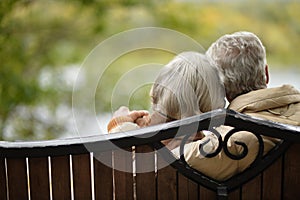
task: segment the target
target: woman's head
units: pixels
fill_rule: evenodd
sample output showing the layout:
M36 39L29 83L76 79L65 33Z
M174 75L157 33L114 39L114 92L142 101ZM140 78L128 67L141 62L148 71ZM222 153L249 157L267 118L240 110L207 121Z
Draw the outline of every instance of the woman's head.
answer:
M219 77L217 68L209 63L205 55L195 52L185 52L178 55L163 68L162 68L151 89L152 109L166 116L170 119L179 119L195 115L215 109L224 107L225 103L225 91Z

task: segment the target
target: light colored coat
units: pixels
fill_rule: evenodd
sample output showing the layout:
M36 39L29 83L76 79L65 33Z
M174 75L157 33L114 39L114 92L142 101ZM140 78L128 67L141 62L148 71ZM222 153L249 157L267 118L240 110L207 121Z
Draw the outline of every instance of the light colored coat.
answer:
M239 141L245 143L247 146L249 151L246 157L241 160L232 160L226 156L223 150L216 156L212 158L206 158L200 154L199 147L206 140L211 139L205 146L204 145L206 152L214 152L218 145L217 137L209 133L204 139L185 145L185 150L184 152L186 161L190 166L211 177L217 180L225 180L249 167L254 160L257 154L259 145L256 137L251 132L242 131L233 135L228 142L228 148L231 153L237 155L241 154L243 150L241 146L235 144L235 141ZM229 106L230 109L259 118L292 125L300 125L300 93L293 86L287 85L280 86L282 87L263 89L250 92L240 96L233 100ZM264 154L274 147L277 140L263 137L264 143ZM232 127L225 126L217 127L217 131L224 137ZM172 151L179 158L179 148L177 148Z
M300 126L300 92L291 85L282 85L284 86L274 88L270 88L253 91L243 95L239 96L232 101L228 108L236 111L256 117L282 123L293 125Z

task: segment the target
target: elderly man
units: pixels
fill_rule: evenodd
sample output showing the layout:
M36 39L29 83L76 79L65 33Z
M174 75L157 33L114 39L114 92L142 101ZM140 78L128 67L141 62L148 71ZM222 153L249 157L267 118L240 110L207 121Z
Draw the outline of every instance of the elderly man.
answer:
M221 79L225 87L227 100L230 102L228 108L249 115L260 118L293 125L300 126L300 92L290 85L285 85L275 88L266 88L269 81L268 67L265 48L260 40L255 34L248 32L237 32L232 34L228 34L221 37L208 48L206 55L211 63L218 67ZM242 131L235 134L231 137L227 146L233 154L238 154L242 152L243 148L235 143L236 140L247 145L249 151L246 157L241 160L233 160L226 156L223 150L216 156L212 158L206 158L199 152L199 145L204 145L204 148L209 149L207 152L214 152L218 145L217 139L214 135L210 135L201 140L185 145L184 156L188 164L203 173L217 180L225 180L247 168L254 160L258 151L258 142L256 137L250 132ZM267 137L263 137L264 145L264 154L274 147L278 140ZM222 137L233 127L225 126L215 128L221 133ZM179 148L173 150L174 154L179 156ZM209 143L204 144L205 138L210 138Z

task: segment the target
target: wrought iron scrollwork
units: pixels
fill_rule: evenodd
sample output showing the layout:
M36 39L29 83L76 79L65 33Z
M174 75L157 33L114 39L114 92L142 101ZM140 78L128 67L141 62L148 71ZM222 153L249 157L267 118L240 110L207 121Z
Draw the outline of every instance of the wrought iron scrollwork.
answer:
M214 128L213 128L208 131L212 134L217 138L218 138L218 145L216 149L212 152L206 152L204 149L205 145L207 145L211 140L208 136L208 138L203 140L203 141L199 146L199 150L202 156L206 157L207 158L211 158L216 156L223 150L226 155L230 158L234 160L240 160L246 157L249 151L247 144L241 141L234 141L235 144L240 146L242 147L242 151L241 153L237 155L230 152L228 147L228 143L231 137L236 133L243 131L242 129L234 128L229 131L224 137L224 139L222 139L222 137L220 133ZM253 163L262 158L264 150L264 146L263 139L260 134L250 132L248 132L252 134L257 138L258 142L258 153ZM186 163L186 161L184 157L184 148L191 135L189 134L184 137L180 145L180 159Z
M293 142L300 142L300 131L299 127L296 127L274 123L268 121L256 119L231 110L226 110L226 116L223 124L211 124L212 121L217 121L220 119L224 119L224 110L219 111L215 111L211 114L204 114L197 118L198 124L197 131L209 130L217 140L213 141L215 145L215 150L212 150L213 152L208 151L206 147L210 142L209 137L200 141L198 147L201 155L207 158L211 158L216 156L221 152L225 154L229 159L236 160L240 160L248 156L252 156L249 160L250 164L244 171L240 172L225 180L220 181L210 177L189 165L185 159L184 155L186 145L193 140L193 136L195 133L195 129L189 127L196 126L196 121L188 120L184 130L184 134L178 135L178 137L184 136L181 141L179 149L180 158L174 156L174 154L170 151L160 142L154 144L155 149L162 149L161 154L170 160L176 160L170 164L188 178L211 190L215 191L220 199L226 198L228 193L238 188L262 172L273 163L282 156ZM271 137L281 142L275 142L275 146L269 150L269 152L264 155L264 150L270 146L263 142L266 137ZM209 127L217 127L221 125L233 127L224 136L219 133L217 129ZM250 140L243 141L242 137L232 137L235 133L247 131L251 135ZM234 153L229 146L230 143L237 146L240 153ZM248 143L252 139L257 140L254 148L256 156L252 154L253 147L252 144ZM174 129L172 130L176 131L179 129Z
M218 139L218 145L217 149L213 152L211 153L205 152L204 147L208 142L209 144L210 139L205 140L199 147L199 148L201 155L206 156L204 157L210 158L214 157L220 153L222 149L222 138L220 133L215 129L211 129L210 132L214 134Z
M239 141L235 141L236 146L237 145L241 145L243 147L243 151L240 155L236 155L232 154L229 152L227 144L231 136L238 132L243 131L243 130L236 128L234 128L231 130L225 135L223 144L223 148L226 155L230 158L236 160L240 160L247 156L248 152L248 148L246 144L242 142ZM257 139L259 144L258 148L258 152L255 160L253 161L255 162L259 159L261 159L263 155L264 149L264 145L262 137L259 134L251 132L251 134L255 135Z

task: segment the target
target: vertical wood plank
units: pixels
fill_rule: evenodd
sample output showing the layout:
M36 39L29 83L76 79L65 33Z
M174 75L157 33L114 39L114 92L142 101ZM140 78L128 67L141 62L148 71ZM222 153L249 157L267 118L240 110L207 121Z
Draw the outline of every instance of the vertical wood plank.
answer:
M58 157L52 157L51 159L51 163L52 183L53 199L71 199L71 191L70 172L70 161L69 156L60 156Z
M0 199L2 200L6 200L7 198L7 194L6 190L7 192L6 183L6 178L5 163L5 158L1 157L0 160Z
M268 168L263 172L263 184L262 195L262 199L268 199L277 200L281 199L282 177L282 157L281 157L276 161Z
M107 200L112 200L113 198L113 179L112 158L112 153L113 152L109 151L108 152L94 153L94 171L95 191L95 199L98 200L106 199Z
M240 195L241 191L240 193L241 189L242 188L239 188L233 191L228 194L228 199L231 200L240 200Z
M155 153L154 149L148 146L139 146L137 147L136 148L136 173L137 171L136 177L136 181L137 199L149 200L153 200L156 199L156 190L155 159Z
M187 197L189 197L188 192L188 179L184 176L179 173L178 174L178 199L181 200L186 200L190 199Z
M161 155L157 152L157 165L158 169L157 176L157 182L158 200L172 200L177 199L177 170L174 169L170 164L165 162Z
M189 199L198 199L199 197L199 185L192 181L193 180L188 180L188 185Z
M48 170L48 159L49 158L46 157L42 158L30 158L29 161L29 167L30 185L31 199L34 200L46 200L50 199L49 175Z
M190 200L199 199L198 195L199 193L199 188L198 184L189 179L182 175L183 174L178 173L178 199L181 200Z
M7 167L8 179L9 199L12 200L18 200L22 199L23 200L28 199L28 194L27 179L26 160L25 158L16 159L14 158L7 158Z
M285 155L284 162L284 185L283 190L284 188L283 195L283 199L287 200L292 199L300 199L300 158L299 154L300 150L300 145L298 142L297 144L293 144L287 151Z
M262 175L258 175L252 180L248 182L242 186L242 199L245 200L260 200L261 198L261 185Z
M113 153L114 167L115 191L115 195L116 199L121 200L127 200L134 199L133 178L133 158L132 151L131 147L126 149L115 150Z
M200 192L200 198L198 199L216 199L217 195L216 197L216 192L213 191L202 186L200 186L200 190L199 194Z
M73 155L72 158L73 175L74 193L74 198L77 199L92 199L91 179L91 169L90 158L90 154L84 154L80 155Z

